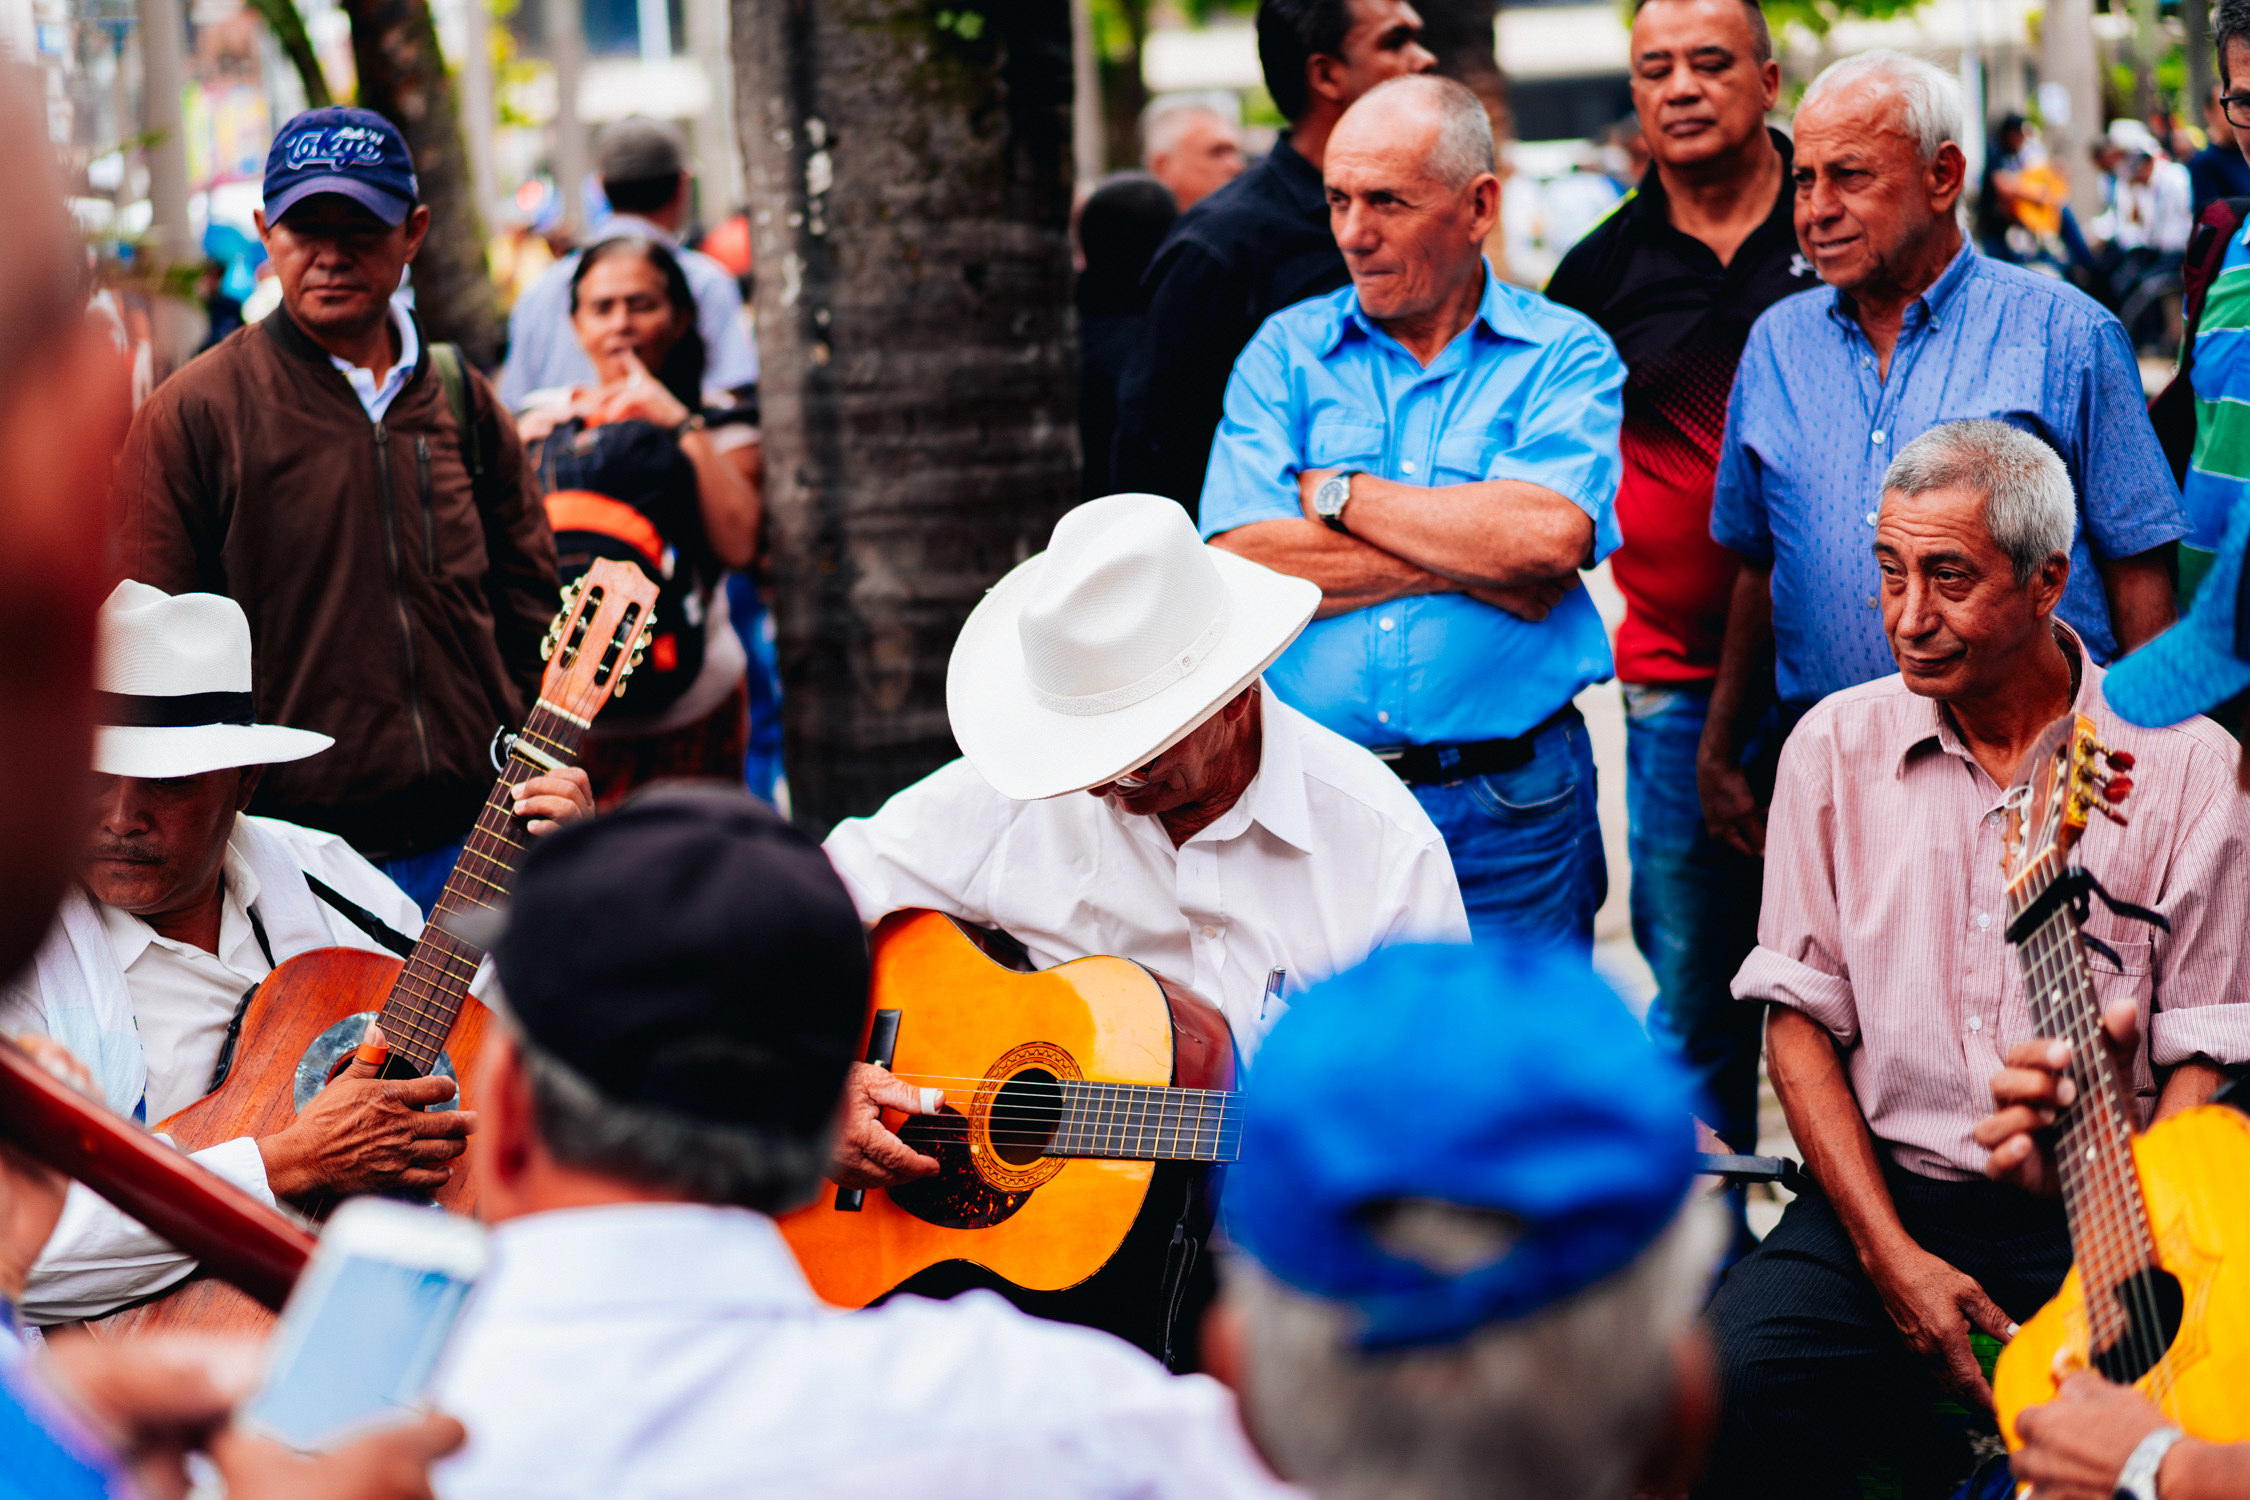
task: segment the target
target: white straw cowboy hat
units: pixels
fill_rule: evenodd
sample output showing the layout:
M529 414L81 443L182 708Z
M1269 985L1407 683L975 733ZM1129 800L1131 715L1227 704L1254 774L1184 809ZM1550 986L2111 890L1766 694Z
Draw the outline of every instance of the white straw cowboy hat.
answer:
M1046 798L1099 786L1143 765L1181 740L1258 677L1298 635L1321 602L1319 586L1203 544L1182 506L1158 495L1119 494L1081 504L1058 521L1047 550L1016 566L989 591L964 624L950 660L947 689L950 723L965 757L993 788L1018 801Z
M293 761L318 753L334 743L328 735L253 722L250 631L246 617L235 600L207 593L167 594L149 585L126 579L111 593L102 610L95 769L103 774L136 778L182 777L224 768Z

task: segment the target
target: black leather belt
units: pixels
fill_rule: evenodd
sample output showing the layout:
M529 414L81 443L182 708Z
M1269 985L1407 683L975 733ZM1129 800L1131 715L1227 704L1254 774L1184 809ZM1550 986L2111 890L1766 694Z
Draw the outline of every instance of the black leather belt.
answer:
M1538 737L1552 727L1581 718L1574 704L1567 704L1532 729L1516 737L1448 745L1414 745L1373 748L1372 752L1408 784L1449 784L1477 776L1509 772L1532 762Z

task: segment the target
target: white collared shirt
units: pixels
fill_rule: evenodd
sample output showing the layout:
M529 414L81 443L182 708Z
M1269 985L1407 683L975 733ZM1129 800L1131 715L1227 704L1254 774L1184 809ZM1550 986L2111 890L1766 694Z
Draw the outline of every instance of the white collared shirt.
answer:
M1216 1500L1296 1495L1265 1472L1240 1432L1231 1395L1205 1376L1172 1377L1139 1351L1103 1333L1031 1319L985 1291L941 1303L909 1296L861 1313L819 1305L771 1220L745 1210L672 1203L568 1209L508 1220L494 1231L494 1262L468 1308L434 1398L469 1428L468 1446L434 1473L443 1500L552 1500L620 1496L644 1500L733 1500L737 1497L1002 1497Z
M1100 953L1128 958L1185 984L1225 1013L1245 1058L1285 1006L1263 999L1271 970L1286 970L1288 994L1350 967L1380 946L1407 941L1468 942L1463 901L1443 839L1404 783L1369 752L1307 718L1262 687L1263 747L1259 772L1233 807L1177 848L1156 818L1123 813L1086 793L1017 802L994 790L962 759L898 793L872 817L842 822L824 845L867 923L903 907L930 907L1016 936L1041 968Z
M371 422L380 422L396 396L413 373L420 358L421 350L414 319L395 297L390 304L392 323L398 334L399 346L396 357L379 386L370 370L331 354L331 363L346 379L359 399Z

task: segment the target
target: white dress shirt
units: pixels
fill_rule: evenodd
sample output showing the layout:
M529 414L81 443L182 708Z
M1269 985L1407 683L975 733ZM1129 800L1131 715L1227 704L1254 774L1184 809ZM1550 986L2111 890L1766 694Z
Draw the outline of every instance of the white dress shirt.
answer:
M247 914L260 896L257 878L239 850L239 832L224 859L221 922L216 955L162 936L138 918L104 907L96 907L126 985L148 1070L141 1115L152 1125L207 1093L224 1034L246 991L272 971ZM31 1275L22 1309L27 1322L50 1323L96 1316L161 1289L192 1271L194 1262L83 1186L73 1184L60 1222ZM340 837L276 820L245 819L283 842L301 867L409 938L418 935L423 919L412 901ZM193 1154L198 1162L268 1203L273 1200L256 1140L242 1136ZM0 1031L54 1032L32 969L14 988L0 986ZM371 949L375 943L341 914L318 902L330 939L337 945ZM132 1114L135 1101L111 1099L111 1106Z
M765 1496L933 1500L1011 1496L1218 1500L1296 1495L1262 1469L1241 1433L1230 1393L1204 1376L1173 1377L1137 1350L1103 1333L1031 1319L985 1291L942 1303L906 1296L866 1312L841 1312L818 1303L771 1220L744 1210L673 1203L566 1209L506 1221L494 1231L495 1260L469 1306L436 1390L436 1404L467 1424L468 1445L433 1476L442 1500L565 1500L581 1497L693 1500Z
M1463 902L1443 839L1404 783L1370 753L1287 706L1262 686L1263 744L1260 770L1234 806L1177 848L1156 817L1127 814L1085 793L1019 803L994 790L962 759L898 793L872 817L840 823L824 846L869 924L899 907L926 907L1011 933L1041 968L1100 953L1128 958L1187 985L1224 1012L1246 1059L1285 1006L1263 999L1272 969L1286 970L1288 994L1352 966L1378 947L1403 941L1468 942Z
M380 422L395 398L413 373L422 353L414 318L395 297L390 306L392 324L398 335L399 348L394 360L379 385L370 370L331 354L331 363L346 379L359 399L371 422Z

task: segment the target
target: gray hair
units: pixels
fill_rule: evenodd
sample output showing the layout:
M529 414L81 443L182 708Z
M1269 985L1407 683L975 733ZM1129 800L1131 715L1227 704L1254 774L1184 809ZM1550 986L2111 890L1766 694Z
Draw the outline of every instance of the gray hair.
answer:
M1373 88L1351 107L1356 110L1372 101L1389 97L1400 103L1414 102L1435 115L1438 129L1425 165L1431 174L1451 189L1463 188L1478 175L1497 172L1497 151L1490 118L1481 99L1460 83L1432 74L1410 74L1389 79Z
M830 1141L706 1124L669 1111L615 1101L568 1064L545 1052L513 1026L508 1029L528 1083L536 1129L543 1145L559 1164L668 1192L693 1202L744 1207L773 1215L802 1204L817 1190L829 1157Z
M1874 83L1898 101L1900 117L1896 124L1915 144L1920 160L1930 162L1946 142L1959 143L1963 137L1965 110L1957 79L1928 62L1891 49L1877 49L1844 58L1826 67L1808 87L1797 107L1798 114L1830 94L1862 84Z
M1472 1495L1500 1500L1627 1500L1663 1432L1675 1391L1674 1348L1701 1311L1726 1234L1725 1220L1710 1200L1697 1196L1632 1264L1575 1297L1516 1322L1495 1324L1454 1345L1370 1356L1352 1346L1350 1311L1294 1292L1239 1256L1228 1263L1227 1297L1241 1311L1245 1337L1244 1404L1251 1427L1284 1472L1326 1500L1443 1500Z
M1951 422L1932 428L1905 446L1890 464L1883 481L1883 492L1910 498L1942 489L1964 488L1985 495L1984 521L1994 541L2010 561L2014 579L2021 586L2053 556L2069 557L2076 528L2076 505L2072 482L2064 461L2049 444L2020 429L1998 421L1981 419Z
M1139 122L1143 166L1152 165L1155 159L1175 148L1190 121L1198 114L1211 116L1231 128L1240 129L1240 106L1230 94L1194 92L1162 95L1149 103L1142 111Z

